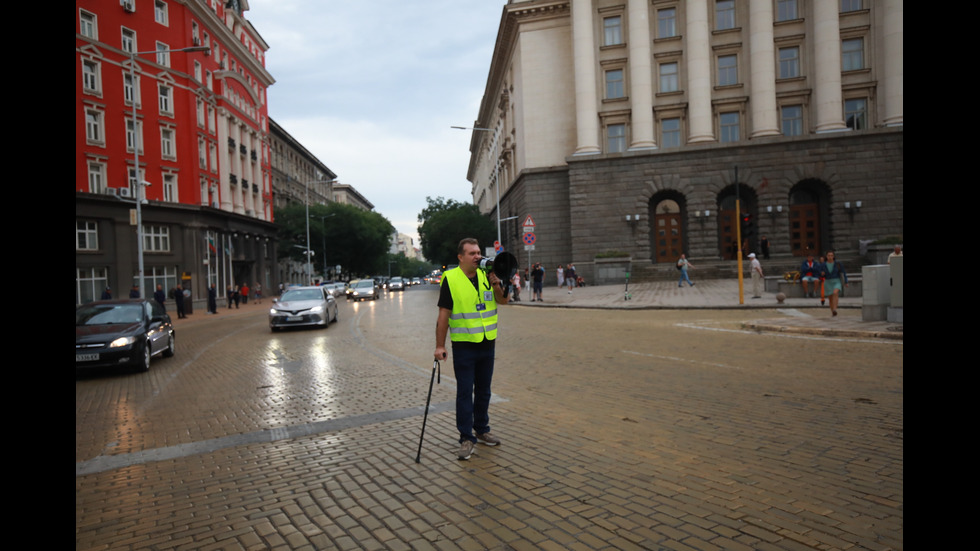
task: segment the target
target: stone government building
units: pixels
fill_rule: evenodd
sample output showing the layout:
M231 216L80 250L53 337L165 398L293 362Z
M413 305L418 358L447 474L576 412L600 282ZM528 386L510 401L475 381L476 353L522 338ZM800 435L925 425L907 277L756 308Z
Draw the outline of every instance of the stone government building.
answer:
M635 279L672 264L683 251L695 262L734 260L736 183L742 212L752 222L745 252L759 252L759 238L769 236L773 255L788 258L830 249L854 255L860 242L903 234L903 2L896 0L510 0L503 11L485 92L471 140L470 180L475 204L495 217L498 190L501 218L517 217L504 223L503 244L525 263L528 258L521 241L523 219L533 216L537 240L530 259L549 268L572 261L587 280L594 280L596 256L616 250L630 254Z

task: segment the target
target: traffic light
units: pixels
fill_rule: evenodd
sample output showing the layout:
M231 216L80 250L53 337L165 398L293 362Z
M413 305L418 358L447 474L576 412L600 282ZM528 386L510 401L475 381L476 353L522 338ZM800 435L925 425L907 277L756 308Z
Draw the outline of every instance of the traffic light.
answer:
M756 229L754 221L752 214L743 214L741 222L741 234L743 239L748 239L750 240L754 238Z

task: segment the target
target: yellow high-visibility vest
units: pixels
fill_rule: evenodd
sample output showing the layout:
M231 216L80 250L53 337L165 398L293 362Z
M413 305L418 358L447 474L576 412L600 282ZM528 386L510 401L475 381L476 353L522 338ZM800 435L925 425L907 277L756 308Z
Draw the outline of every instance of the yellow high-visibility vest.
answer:
M471 342L478 343L484 340L495 340L497 333L497 305L486 275L482 270L477 269L479 292L461 269L457 267L444 273L444 277L452 295L453 301L453 309L449 318L449 329L451 342Z

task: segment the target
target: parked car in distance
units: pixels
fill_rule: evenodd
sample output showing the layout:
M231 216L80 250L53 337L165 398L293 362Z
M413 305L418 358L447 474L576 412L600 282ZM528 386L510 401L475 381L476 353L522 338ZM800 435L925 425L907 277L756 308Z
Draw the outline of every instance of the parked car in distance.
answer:
M274 301L269 312L269 323L271 331L276 331L284 327L303 326L314 326L325 327L338 319L339 308L336 301L325 286L318 287L297 287L289 289Z
M171 319L162 306L154 300L140 299L98 301L76 306L76 373L81 369L101 367L129 366L141 371L148 371L152 356L160 355L169 357L175 355L175 332Z
M396 276L391 278L388 285L388 291L404 291L406 285L404 279Z
M362 279L352 284L350 298L356 301L365 300L369 298L372 300L377 300L379 293L379 291L373 279Z

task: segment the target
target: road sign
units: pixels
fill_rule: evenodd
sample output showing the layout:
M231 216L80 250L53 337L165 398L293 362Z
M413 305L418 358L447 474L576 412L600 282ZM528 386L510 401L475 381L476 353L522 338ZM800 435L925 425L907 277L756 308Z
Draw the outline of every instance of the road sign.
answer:
M536 240L536 235L532 232L528 232L523 234L523 242L527 245L534 245L534 244Z
M532 228L536 227L536 225L533 219L530 215L528 215L525 220L523 224L524 229L525 228Z
M494 246L495 254L500 254L503 250L503 249L499 241L494 241Z

